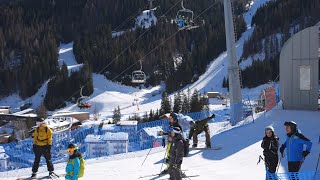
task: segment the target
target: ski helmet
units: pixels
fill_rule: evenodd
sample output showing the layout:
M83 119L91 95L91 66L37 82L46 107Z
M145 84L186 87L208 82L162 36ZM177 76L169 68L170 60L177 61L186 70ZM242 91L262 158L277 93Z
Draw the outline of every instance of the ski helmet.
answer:
M68 145L68 149L71 148L75 150L75 151L78 150L78 146L75 144L71 143Z
M292 121L288 121L284 123L284 126L287 126L291 127L291 128L294 133L297 129L297 125L296 122Z
M178 115L175 113L171 113L170 116L174 121L178 121Z
M44 122L44 118L38 117L36 120L36 122Z

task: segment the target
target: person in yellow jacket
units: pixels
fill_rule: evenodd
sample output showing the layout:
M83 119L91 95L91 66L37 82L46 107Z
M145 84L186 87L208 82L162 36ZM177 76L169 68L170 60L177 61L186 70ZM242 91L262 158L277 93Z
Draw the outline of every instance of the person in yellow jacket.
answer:
M46 160L47 168L49 172L49 176L53 175L54 173L54 169L53 164L51 158L52 135L52 130L48 127L43 118L37 118L37 127L34 132L34 136L33 151L35 155L34 163L32 169L32 174L31 178L36 178L36 174L38 170L40 162L41 156L43 156Z

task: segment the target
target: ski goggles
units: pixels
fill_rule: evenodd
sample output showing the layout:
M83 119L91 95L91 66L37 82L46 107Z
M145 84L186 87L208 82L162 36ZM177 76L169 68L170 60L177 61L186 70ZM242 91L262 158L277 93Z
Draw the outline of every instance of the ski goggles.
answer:
M75 149L73 148L68 148L67 151L70 152L74 152Z
M73 151L78 150L78 147L74 147L76 148L68 148L67 151L70 152L75 152Z

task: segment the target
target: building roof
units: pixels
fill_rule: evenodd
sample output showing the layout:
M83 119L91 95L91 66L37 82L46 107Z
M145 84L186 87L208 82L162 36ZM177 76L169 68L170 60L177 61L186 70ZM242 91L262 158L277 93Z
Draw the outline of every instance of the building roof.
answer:
M118 124L118 125L123 126L136 126L138 123L138 121L120 121Z
M103 136L103 140L107 140L105 141L110 140L128 140L128 133L121 132L115 133L108 132L104 135Z
M102 135L87 135L85 141L86 142L98 142L115 141L119 141L128 140L128 138L129 138L127 133L121 132L115 133L107 132L106 134Z
M160 131L164 131L163 130L161 126L157 126L155 127L151 127L143 128L142 131L143 131L149 136L151 136L157 139L159 138L163 138L162 137L159 133Z
M120 126L117 126L113 124L104 124L102 128L102 130L111 131L120 131Z

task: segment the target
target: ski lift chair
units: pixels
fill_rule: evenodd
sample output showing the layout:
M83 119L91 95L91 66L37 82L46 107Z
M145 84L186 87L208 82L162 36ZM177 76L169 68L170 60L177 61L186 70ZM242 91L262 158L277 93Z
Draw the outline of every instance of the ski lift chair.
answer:
M138 71L133 71L132 74L132 83L139 84L144 84L146 81L146 76L144 72L140 70L136 70Z
M80 96L77 101L77 106L81 109L90 109L91 108L91 104L88 102L84 102L83 104L82 100L89 97L85 96L83 96L82 91L83 87L81 87L80 94L81 98Z
M176 19L176 23L179 27L179 30L189 30L200 27L194 23L194 12L191 10L187 9L183 6L183 2L182 0L181 5L182 9L177 12ZM187 15L186 17L183 15Z

